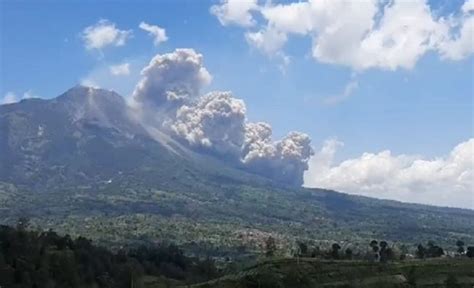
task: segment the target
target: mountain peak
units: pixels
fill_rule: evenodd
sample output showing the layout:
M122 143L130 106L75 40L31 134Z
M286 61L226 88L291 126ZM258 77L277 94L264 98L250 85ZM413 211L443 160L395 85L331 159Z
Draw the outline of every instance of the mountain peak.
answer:
M58 97L57 98L58 100L62 100L66 99L71 100L78 100L78 101L86 99L95 98L106 98L110 101L119 102L123 103L124 101L123 97L114 91L105 89L88 86L76 85L65 92Z

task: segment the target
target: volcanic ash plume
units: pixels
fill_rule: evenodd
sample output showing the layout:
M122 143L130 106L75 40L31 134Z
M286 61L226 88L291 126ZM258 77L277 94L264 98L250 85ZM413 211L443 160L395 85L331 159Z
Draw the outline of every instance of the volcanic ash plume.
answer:
M185 105L177 110L175 122L170 125L171 129L175 135L184 139L193 147L203 148L221 155L240 156L240 152L244 141L244 132L246 108L244 102L239 99L233 98L231 92L212 92L202 97L195 105Z
M308 160L314 153L310 145L311 141L310 137L306 134L299 132L290 132L286 137L279 141L272 143L271 137L272 131L271 126L266 123L260 122L258 123L249 123L246 125L245 144L243 148L242 162L248 169L257 173L289 184L302 185L304 171L308 169Z
M150 62L141 72L142 78L136 86L133 95L133 100L137 103L143 106L153 106L156 108L164 105L170 107L177 107L187 102L191 99L198 97L201 89L210 83L212 77L203 65L203 58L201 54L197 53L192 49L176 49L174 52L161 55L156 55Z
M280 141L272 142L272 129L270 125L262 122L256 123L248 123L246 117L246 107L243 100L235 98L231 93L218 91L209 93L199 98L199 94L202 88L210 83L212 77L203 65L203 56L190 49L178 49L171 53L160 55L156 55L142 71L142 78L135 88L133 95L133 101L148 131L159 134L166 134L171 136L198 152L203 152L215 155L232 162L233 165L288 184L303 185L303 172L307 170L309 157L313 154L308 135L293 131Z

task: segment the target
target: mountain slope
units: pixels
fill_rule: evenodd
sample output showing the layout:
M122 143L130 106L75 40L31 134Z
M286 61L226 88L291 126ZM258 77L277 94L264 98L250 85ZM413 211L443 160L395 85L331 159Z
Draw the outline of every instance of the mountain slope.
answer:
M343 241L363 244L372 238L413 243L430 240L440 243L454 243L456 239L474 243L474 236L470 228L474 219L474 211L433 207L386 201L348 195L331 191L282 186L264 178L245 172L209 155L194 153L164 134L154 139L134 117L122 97L114 92L78 86L51 100L30 99L14 104L0 106L0 219L7 223L25 215L31 218L33 223L45 228L52 227L61 232L86 236L109 243L151 240L169 240L187 246L194 251L201 248L224 251L243 247L252 251L260 249L268 236L273 236L281 247L290 249L296 238L307 241L314 240L323 245L329 245L330 241Z
M20 103L0 106L0 147L2 152L0 156L0 180L39 190L62 187L74 187L78 185L89 185L109 180L121 175L147 169L160 170L164 176L174 177L174 173L180 174L182 169L200 173L214 167L195 167L196 162L206 161L215 165L218 161L204 155L198 155L188 150L175 141L165 135L161 135L159 141L155 141L141 124L134 118L124 100L120 95L110 91L78 86L51 100L29 99ZM219 166L218 171L227 170ZM186 162L179 166L180 162Z

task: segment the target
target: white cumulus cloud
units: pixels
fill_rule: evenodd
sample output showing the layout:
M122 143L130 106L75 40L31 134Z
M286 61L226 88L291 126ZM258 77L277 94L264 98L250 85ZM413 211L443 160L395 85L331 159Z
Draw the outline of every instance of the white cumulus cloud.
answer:
M83 31L81 35L85 45L86 49L90 50L95 49L99 49L99 50L108 46L121 46L125 45L126 41L130 38L132 34L132 30L121 30L117 28L115 24L105 19L100 19L96 24L86 27Z
M233 24L245 27L253 26L256 23L252 16L251 11L258 8L257 0L222 0L220 5L213 5L209 11L216 16L222 25L226 25Z
M364 70L373 68L391 70L413 68L421 57L431 50L439 53L443 58L455 60L463 59L474 53L473 36L474 23L473 16L474 5L472 0L467 0L458 13L441 17L434 13L426 0L405 1L401 0L384 1L378 0L357 1L335 0L328 1L309 0L305 1L275 4L270 1L252 10L260 15L256 30L250 29L245 32L247 43L269 55L274 55L282 52L291 35L307 37L312 40L312 55L318 62L347 66L355 70ZM223 10L227 2L218 6Z
M334 140L327 141L323 147L309 162L309 169L305 174L305 186L333 189L348 193L388 199L437 205L469 208L474 209L474 139L472 138L459 144L447 156L430 159L414 155L394 155L388 150L377 153L365 153L359 157L343 161L339 163L334 163L334 155L342 143Z
M268 27L256 32L249 32L245 34L246 39L248 43L260 50L270 55L275 55L279 52L287 40L287 35L281 31Z
M378 67L393 70L400 68L410 69L414 67L417 62L427 51L435 49L437 44L441 41L447 32L447 28L443 22L434 17L428 5L425 1L419 0L409 2L397 0L384 7L383 16L379 22L377 27L372 27L369 33L362 38L360 42L360 47L348 64L352 65L358 69L365 69L374 67ZM328 57L328 60L343 63L342 59ZM323 57L330 55L321 55Z
M143 29L143 30L148 32L153 38L153 42L155 46L158 46L159 44L168 40L168 38L166 34L166 30L156 25L151 25L144 22L139 23L139 28Z
M464 3L462 7L462 14L458 17L452 17L446 22L452 30L458 30L458 32L447 36L447 39L440 43L438 48L442 56L447 59L454 60L460 60L465 58L474 53L474 0L471 0Z
M461 8L462 12L464 13L468 13L474 11L474 0L467 0L463 5Z

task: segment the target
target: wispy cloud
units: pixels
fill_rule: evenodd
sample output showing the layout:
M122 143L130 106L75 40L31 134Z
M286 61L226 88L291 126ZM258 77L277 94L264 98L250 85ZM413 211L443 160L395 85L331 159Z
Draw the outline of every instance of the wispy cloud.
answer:
M159 44L168 40L168 38L166 34L166 30L156 25L151 25L144 22L141 22L138 27L145 31L149 32L150 35L154 38L153 42L155 46L158 46Z
M359 82L355 79L351 79L345 86L343 91L339 94L328 97L322 100L325 105L335 105L340 103L348 99L359 87Z
M96 88L100 88L113 90L124 96L130 96L131 93L140 76L139 66L140 67L144 66L145 60L141 58L128 58L116 63L106 63L105 61L101 61L86 74L79 78L78 82L82 85Z
M8 104L15 103L23 99L40 98L38 95L34 94L32 90L30 89L23 93L23 95L21 96L17 94L12 91L7 92L4 96L4 97L0 99L0 104Z
M112 65L109 68L111 74L115 76L120 76L129 75L130 73L130 63L122 63L124 64Z
M8 91L0 101L0 104L9 104L14 103L18 101L18 98L16 94L10 91Z
M218 19L221 24L225 26L232 24L245 27L255 26L256 22L251 14L252 10L258 9L257 0L221 0L220 5L213 5L210 9L211 14L215 15Z
M96 49L100 50L108 46L121 46L125 45L126 41L132 36L132 30L121 30L117 28L115 24L105 19L100 19L96 24L86 27L83 31L81 35L85 45L86 49L91 50Z

